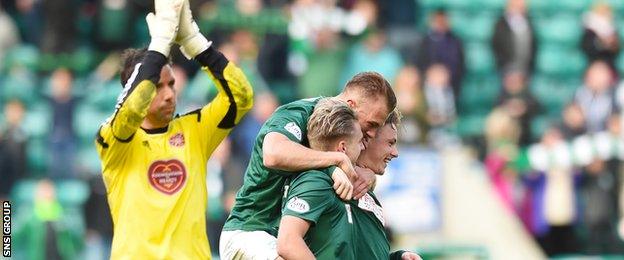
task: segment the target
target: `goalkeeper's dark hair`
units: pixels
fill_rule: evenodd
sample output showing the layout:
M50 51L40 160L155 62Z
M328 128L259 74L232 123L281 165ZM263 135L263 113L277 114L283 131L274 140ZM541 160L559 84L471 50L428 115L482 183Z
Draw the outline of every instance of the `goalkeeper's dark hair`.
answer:
M376 72L362 72L357 74L350 80L345 84L344 92L347 92L357 90L361 93L366 96L371 96L382 97L384 98L389 112L395 109L397 104L397 100L394 92L389 82L380 74Z
M148 52L147 48L135 49L131 48L123 51L121 55L121 62L120 81L123 88L133 72L135 65L141 62ZM168 57L168 64L171 64L171 61Z

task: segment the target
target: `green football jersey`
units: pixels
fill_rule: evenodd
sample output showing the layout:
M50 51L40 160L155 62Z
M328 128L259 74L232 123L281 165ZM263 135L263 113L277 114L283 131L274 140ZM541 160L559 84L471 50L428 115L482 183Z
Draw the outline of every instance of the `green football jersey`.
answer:
M358 238L353 236L355 230L353 226L354 220L351 213L351 209L352 205L341 200L335 194L332 186L333 182L330 176L335 167L331 167L321 170L312 170L302 173L294 178L287 187L287 192L283 207L283 215L288 215L297 217L309 221L311 225L304 238L308 246L317 259L357 259L354 250L354 244Z
M356 255L355 259L389 259L390 255L390 245L384 229L385 221L381 205L373 193L369 192L358 200L352 200L350 203L352 210L355 231L354 232L355 239L354 244Z
M265 136L271 132L281 133L293 141L309 147L307 136L307 122L320 98L315 98L299 100L279 107L265 123L260 130L255 141L249 164L245 173L243 185L236 195L235 204L222 230L229 231L235 230L252 231L265 231L270 234L276 236L281 213L282 196L286 176L290 176L292 173L266 168L263 163L263 141Z
M386 221L385 220L382 207L379 201L376 197L373 192L369 192L357 201L355 200L350 201L354 223L353 228L356 230L352 233L355 238L354 243L355 259L380 259L400 260L402 255L406 251L401 250L390 253L390 245L385 230Z

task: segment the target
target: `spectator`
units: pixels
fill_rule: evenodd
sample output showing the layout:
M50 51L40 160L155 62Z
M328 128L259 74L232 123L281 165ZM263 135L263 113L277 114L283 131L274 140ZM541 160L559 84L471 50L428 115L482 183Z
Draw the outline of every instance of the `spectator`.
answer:
M134 7L128 0L95 0L97 7L97 11L94 18L94 40L99 50L106 51L121 50L130 46L132 38L127 36L134 34L133 25L135 12Z
M42 37L43 25L42 10L43 0L14 0L15 6L15 10L14 11L21 37L24 41L26 43L39 46ZM7 12L12 13L9 7Z
M8 50L17 45L20 41L20 37L19 37L17 28L11 17L6 13L0 4L0 60L4 60L4 57ZM0 63L0 70L3 69L4 64Z
M424 38L415 62L421 71L425 71L433 64L440 63L446 66L450 73L450 81L455 98L459 98L460 89L465 69L464 56L462 41L451 32L447 15L445 9L439 9L432 14L430 20L430 30Z
M391 47L387 44L385 34L379 30L372 30L366 37L364 41L353 46L348 55L347 60L342 76L341 82L344 84L353 76L358 73L364 71L374 71L379 73L386 78L392 79L396 77L396 74L403 64L399 52Z
M252 109L251 114L244 118L240 124L242 126L232 131L232 136L233 156L241 160L242 168L246 167L251 154L255 139L258 132L264 123L278 107L279 105L277 98L270 92L263 92L256 95L253 109ZM238 189L239 185L234 188Z
M510 70L519 70L524 72L528 75L532 74L537 46L534 28L527 14L525 0L508 0L505 13L499 18L495 25L491 44L498 68L501 73Z
M513 167L513 163L518 154L518 142L520 134L520 129L518 120L510 114L508 110L504 108L496 108L488 115L485 125L485 132L487 147L487 154L484 163L491 181L498 195L503 203L510 212L515 212L519 203L516 199L515 193L518 184L517 179L518 171Z
M314 39L310 51L306 54L307 64L307 70L299 77L299 97L305 97L328 96L333 96L339 93L341 82L341 74L347 54L347 47L338 33L325 27L319 31Z
M531 210L539 241L548 256L563 254L577 253L580 251L577 237L574 231L578 213L577 200L577 193L579 173L576 169L569 167L557 166L549 165L545 171L529 175L527 183L528 187L533 195L533 206ZM549 151L556 154L562 154L566 152L567 147L560 130L555 127L551 127L544 132L542 137L541 144Z
M49 137L50 144L49 149L50 160L49 167L50 165L49 173L52 179L72 178L76 177L74 162L75 161L76 137L73 124L74 112L78 102L78 97L72 97L73 77L70 71L64 68L60 68L53 72L50 80L52 95L49 100L53 115L52 122L52 128Z
M65 210L57 199L54 184L49 180L45 179L38 182L36 186L32 207L29 212L33 212L16 226L13 231L13 242L16 246L16 250L24 254L23 257L15 257L25 259L49 259L53 260L68 259L77 259L80 251L83 245L83 237L76 230L71 228L81 225L78 223L68 223L69 218L65 218Z
M616 173L609 170L606 162L596 157L591 164L584 168L585 173L582 178L581 197L584 206L583 215L583 223L588 232L587 247L587 253L593 255L597 254L616 253L616 247L619 242L612 231L616 228L617 206Z
M576 103L572 102L565 106L562 116L563 120L561 128L563 136L567 140L571 140L582 135L586 133L586 120L581 107Z
M6 103L4 107L4 117L6 121L0 128L0 180L0 200L7 199L16 181L25 177L26 173L26 151L27 137L22 124L24 113L24 108L22 103L17 100L13 100Z
M541 109L541 106L538 100L532 95L527 86L525 74L519 70L511 70L513 71L506 72L503 77L503 88L499 97L498 104L508 111L507 112L519 122L520 132L519 144L522 146L527 146L533 141L531 135L531 123L533 119Z
M76 46L77 24L79 5L72 0L56 0L54 1L42 1L43 17L44 21L43 34L41 40L41 48L43 52L50 53L67 53L73 51Z
M100 175L93 175L89 180L90 193L85 205L86 235L85 240L86 246L85 259L98 260L110 259L110 254L113 232L113 225L110 211L108 205L106 189L103 181Z
M593 61L587 70L585 76L585 82L583 86L577 90L574 100L579 104L584 114L587 121L587 129L589 133L595 133L606 129L606 123L608 118L615 109L615 100L613 90L611 85L612 81L611 72L609 66L603 61Z
M587 57L590 62L601 60L607 63L614 73L616 72L614 64L620 50L619 39L616 26L614 23L613 13L610 7L605 3L597 3L592 9L592 10L583 17L584 32L583 34L581 46Z
M425 143L429 126L427 119L427 104L423 92L421 80L419 72L417 68L413 66L405 66L399 71L395 81L394 87L397 98L397 107L403 116L401 124L401 128L403 128L398 136L400 143L413 145L420 143Z
M399 50L403 57L407 59L416 55L417 49L414 43L420 41L420 35L419 31L415 29L418 24L419 20L417 17L421 17L419 14L419 4L417 0L387 0L385 1L378 1L379 5L379 24L387 33L390 45Z
M427 69L426 74L424 92L428 109L427 112L428 123L435 129L441 129L450 126L450 124L454 122L456 115L456 107L454 101L454 96L450 82L450 74L448 69L442 64L434 64Z

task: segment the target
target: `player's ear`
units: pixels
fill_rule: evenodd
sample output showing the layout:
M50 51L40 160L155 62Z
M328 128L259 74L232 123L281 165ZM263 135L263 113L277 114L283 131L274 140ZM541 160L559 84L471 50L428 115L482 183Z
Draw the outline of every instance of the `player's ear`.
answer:
M356 101L352 99L349 99L345 102L348 104L350 108L354 109L356 107L357 103Z
M340 140L338 144L337 151L341 152L346 153L346 145L347 145L345 140Z

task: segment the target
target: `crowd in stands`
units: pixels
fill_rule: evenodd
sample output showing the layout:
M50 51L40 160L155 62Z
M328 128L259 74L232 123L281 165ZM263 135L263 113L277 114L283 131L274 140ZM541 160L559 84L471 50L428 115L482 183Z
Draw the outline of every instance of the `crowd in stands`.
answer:
M624 24L624 3L617 1L570 0L566 1L487 0L462 1L446 0L234 0L191 0L192 9L201 29L228 58L239 64L253 85L256 96L254 108L214 154L208 165L209 233L214 253L221 228L243 178L257 130L279 105L301 98L336 95L351 76L360 71L378 71L392 83L398 98L398 107L404 117L399 136L401 146L421 146L436 150L465 145L474 149L503 205L518 216L548 255L573 254L624 254L624 167L624 135L623 131L624 83L619 83L624 69L624 56L619 54ZM70 257L80 254L90 257L105 256L113 235L93 137L100 123L111 115L121 88L118 75L120 50L131 47L145 47L149 38L144 16L153 9L151 0L0 0L0 103L4 113L0 117L0 199L10 198L17 205L16 240L30 249L23 254ZM197 74L199 68L174 49L173 60L180 115L209 101L217 92L206 77ZM45 233L29 232L33 227Z

